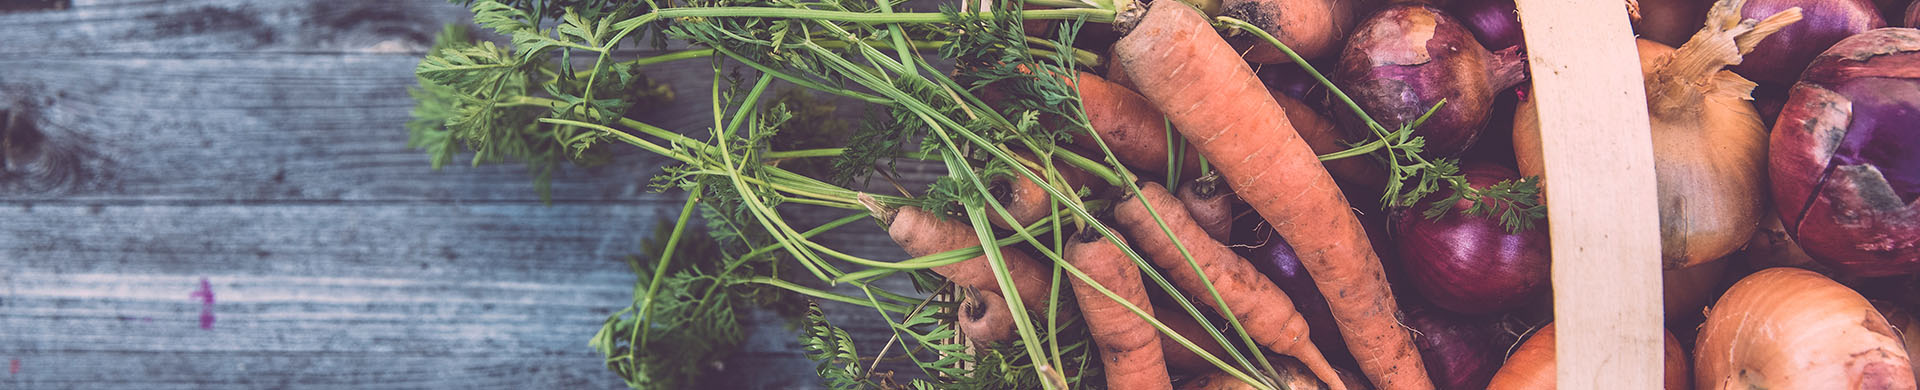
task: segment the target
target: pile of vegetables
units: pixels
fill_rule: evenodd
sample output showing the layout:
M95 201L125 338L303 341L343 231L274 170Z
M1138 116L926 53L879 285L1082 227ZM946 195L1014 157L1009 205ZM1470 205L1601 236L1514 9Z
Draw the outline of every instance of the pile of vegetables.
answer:
M470 6L485 37L449 26L421 64L409 145L426 150L435 168L469 152L473 163L527 163L539 188L565 165L595 165L636 150L669 160L652 185L687 201L629 263L639 278L633 301L589 340L611 371L636 388L691 388L714 383L717 367L743 341L742 311L763 308L791 320L824 385L834 388L1405 389L1551 388L1555 352L1539 122L1526 87L1525 46L1511 0L1404 1L1298 0L1009 0L928 5L866 0L455 0ZM1846 383L1858 388L1913 389L1913 314L1920 300L1920 30L1884 27L1908 5L1856 0L1629 1L1620 16L1635 19L1655 145L1668 311L1667 387L1811 389ZM910 258L872 258L845 250L822 234L879 236L880 230ZM710 66L714 82L703 91L674 91L646 76L650 70ZM664 128L652 109L691 98L707 99L713 112L689 128ZM878 350L857 348L848 318L888 332ZM944 172L931 182L907 180L902 165ZM1777 111L1755 106L1756 91L1778 91Z

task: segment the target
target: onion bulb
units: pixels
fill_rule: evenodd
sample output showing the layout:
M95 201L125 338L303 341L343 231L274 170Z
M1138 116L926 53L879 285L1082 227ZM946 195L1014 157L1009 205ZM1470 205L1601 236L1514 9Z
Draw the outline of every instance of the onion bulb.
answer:
M1904 345L1909 354L1911 368L1916 376L1920 378L1920 362L1914 362L1913 358L1920 358L1920 335L1920 318L1916 318L1913 313L1900 307L1893 303L1882 301L1873 301L1873 305L1877 308L1901 337Z
M1487 389L1492 390L1550 390L1556 388L1556 331L1553 323L1549 323L1538 330L1517 348L1495 375ZM1664 360L1663 387L1668 390L1687 390L1688 375L1685 352L1680 346L1676 337L1670 332L1664 332Z
M1426 218L1421 208L1398 210L1390 218L1394 245L1403 260L1404 268L1415 287L1437 306L1459 313L1478 314L1494 313L1517 308L1545 295L1549 291L1551 260L1547 228L1512 233L1504 229L1496 216L1465 215L1472 201L1461 199L1442 218ZM1519 179L1512 169L1488 163L1469 163L1462 170L1470 187L1485 188L1506 180Z
M1734 284L1712 308L1698 335L1695 354L1695 384L1697 389L1759 389L1786 390L1809 389L1916 389L1908 353L1886 319L1860 294L1820 274L1797 268L1772 268L1755 273Z
M1741 20L1739 6L1744 0L1720 0L1709 13L1708 25L1678 49L1669 49L1658 43L1640 39L1639 46L1652 134L1659 207L1664 267L1669 270L1718 259L1742 247L1751 237L1763 215L1768 133L1749 99L1755 84L1721 68L1735 63L1758 42L1799 19L1798 9L1782 12L1757 22ZM1514 133L1515 151L1522 176L1543 175L1539 123L1531 100L1517 110Z
M1637 4L1641 18L1633 22L1634 30L1642 38L1672 46L1683 44L1693 33L1697 32L1704 21L1707 9L1712 4L1712 0L1638 0Z
M1496 93L1516 85L1526 78L1524 59L1513 47L1498 53L1488 52L1460 22L1438 9L1416 3L1402 3L1387 7L1359 24L1336 65L1331 81L1390 132L1415 121L1444 99L1446 103L1412 133L1425 139L1424 156L1451 156L1464 151L1474 143L1487 120ZM1346 110L1336 110L1349 140L1370 139L1374 135L1359 118Z
M1793 83L1816 56L1842 39L1866 31L1887 26L1886 22L1870 0L1751 0L1742 13L1743 17L1756 19L1792 8L1800 8L1805 19L1788 27L1756 46L1743 62L1731 69L1743 76L1758 82L1784 85Z
M1788 233L1814 259L1846 276L1889 276L1920 271L1920 124L1920 54L1920 29L1886 28L1848 38L1821 55L1808 69L1802 81L1794 86L1772 133L1769 169L1774 205Z

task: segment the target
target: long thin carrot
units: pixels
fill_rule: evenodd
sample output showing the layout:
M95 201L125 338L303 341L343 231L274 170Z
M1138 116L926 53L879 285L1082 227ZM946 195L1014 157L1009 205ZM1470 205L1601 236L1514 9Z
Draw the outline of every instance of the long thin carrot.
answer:
M1167 276L1182 290L1199 297L1201 301L1223 315L1230 315L1239 321L1253 341L1276 352L1297 358L1336 390L1345 389L1343 382L1308 337L1309 329L1305 319L1296 311L1289 297L1250 263L1219 242L1212 240L1192 218L1177 198L1157 183L1148 182L1142 185L1138 198L1153 206L1151 211L1137 199L1121 200L1115 212L1118 224L1155 265L1167 269ZM1161 228L1160 221L1164 221L1167 228L1180 243L1176 244ZM1194 262L1189 264L1179 248L1183 243ZM1219 294L1217 301L1208 290L1209 286ZM1196 266L1206 279L1194 270Z
M1156 108L1138 93L1088 72L1081 72L1076 86L1086 112L1088 123L1121 163L1141 171L1162 175L1167 173L1169 151L1165 119ZM1189 145L1181 163L1181 177L1193 177L1198 174L1199 154ZM1088 134L1075 133L1073 145L1097 151L1099 147Z
M889 236L911 256L925 256L942 252L980 246L979 239L970 225L954 220L942 220L932 213L908 205L895 211L888 227ZM1014 286L1019 290L1021 301L1029 308L1044 308L1051 287L1050 272L1042 264L1023 252L1016 250L1000 250L1000 255L1004 258ZM1002 293L995 279L988 259L983 255L956 263L931 268L959 286L998 293Z
M1336 184L1251 70L1199 12L1178 2L1154 2L1136 26L1116 43L1114 57L1130 73L1141 93L1167 116L1175 126L1228 180L1229 185L1292 245L1328 300L1345 340L1367 376L1382 390L1433 389L1408 330L1397 322L1398 305L1390 292L1382 265L1362 227Z
M1138 389L1172 389L1161 346L1160 333L1151 324L1079 278L1070 278L1082 312L1094 342L1098 345L1108 387L1115 390ZM1086 273L1088 277L1152 316L1153 310L1138 268L1110 241L1089 232L1080 234L1066 246L1064 256L1066 261Z

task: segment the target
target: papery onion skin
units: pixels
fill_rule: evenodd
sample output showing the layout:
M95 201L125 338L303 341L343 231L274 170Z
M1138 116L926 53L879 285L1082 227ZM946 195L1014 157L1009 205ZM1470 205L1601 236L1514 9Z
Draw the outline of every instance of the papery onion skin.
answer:
M1499 53L1488 52L1462 24L1439 9L1414 3L1403 3L1389 6L1360 23L1340 57L1331 80L1390 132L1415 121L1444 99L1445 105L1412 133L1425 139L1424 156L1453 156L1473 145L1486 121L1496 92L1512 87L1525 79L1524 57L1515 50L1504 50ZM1374 135L1357 116L1345 110L1335 110L1348 140L1370 140Z
M1851 389L1916 389L1908 355L1886 319L1857 292L1813 271L1785 267L1763 270L1738 281L1715 303L1700 330L1694 355L1695 387L1699 389L1754 389L1789 390L1846 388Z
M1916 0L1906 9L1904 23L1903 25L1910 28L1920 28L1920 0Z
M1842 39L1862 32L1888 26L1876 7L1867 0L1752 0L1743 9L1742 16L1751 19L1758 19L1795 7L1801 8L1805 19L1760 42L1741 64L1729 68L1750 80L1762 83L1790 84L1799 78L1802 72L1816 56Z
M1480 314L1509 310L1528 303L1549 291L1551 260L1547 230L1542 223L1534 229L1510 234L1494 216L1466 216L1463 211L1472 203L1462 198L1441 218L1431 220L1422 214L1423 207L1397 211L1392 220L1393 240L1408 276L1419 291L1437 306L1459 313ZM1486 163L1470 163L1462 169L1470 185L1477 188L1485 188L1504 180L1519 179L1513 169Z
M1816 59L1801 82L1795 85L1771 136L1770 173L1775 206L1787 231L1810 256L1843 275L1861 277L1898 275L1920 271L1920 178L1920 73L1920 30L1888 27L1846 39Z

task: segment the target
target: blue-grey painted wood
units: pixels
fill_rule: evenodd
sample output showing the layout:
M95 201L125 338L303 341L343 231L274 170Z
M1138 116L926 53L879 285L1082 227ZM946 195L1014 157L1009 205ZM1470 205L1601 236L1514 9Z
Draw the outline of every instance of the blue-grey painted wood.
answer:
M429 171L424 153L405 148L412 68L442 23L467 21L466 10L440 1L328 0L76 0L66 9L0 14L0 109L7 112L0 150L0 362L0 389L116 388L171 389L338 388L622 388L586 342L606 316L629 301L634 278L623 261L685 198L646 187L663 160L635 150L623 151L606 167L568 169L555 177L552 206L541 203L524 168L513 164ZM777 316L758 310L744 313L750 332L739 354L710 363L714 388L815 388L818 383L793 331ZM649 68L649 73L688 96L646 118L664 128L704 130L710 106L699 97L712 76L705 60ZM820 242L877 260L904 258L878 228L868 224L826 234ZM829 319L853 332L863 351L878 351L889 335L870 309L827 303ZM845 215L843 211L796 208L802 226ZM211 323L201 328L203 277L212 293ZM938 167L904 166L909 182L924 182ZM897 277L883 286L907 291Z

